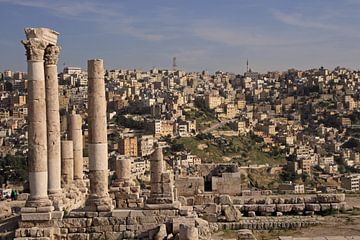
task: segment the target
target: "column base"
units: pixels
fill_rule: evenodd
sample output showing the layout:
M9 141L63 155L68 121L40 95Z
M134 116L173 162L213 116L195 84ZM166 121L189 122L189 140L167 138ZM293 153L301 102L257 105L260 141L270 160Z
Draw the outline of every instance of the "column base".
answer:
M34 208L45 207L52 206L52 202L51 201L48 197L40 198L32 198L30 195L30 197L26 202L25 207L30 207Z
M84 209L85 211L94 212L103 212L112 211L113 209L112 200L109 196L101 197L95 196L91 196L86 200Z
M46 221L51 220L52 214L54 210L54 206L52 206L52 202L48 199L38 199L36 200L28 200L25 205L25 207L21 208L21 217L22 221Z

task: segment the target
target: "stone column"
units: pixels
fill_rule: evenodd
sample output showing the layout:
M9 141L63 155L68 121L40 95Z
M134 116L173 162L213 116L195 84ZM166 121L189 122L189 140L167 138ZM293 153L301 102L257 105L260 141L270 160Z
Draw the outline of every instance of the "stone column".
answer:
M162 208L166 207L175 208L177 207L177 202L175 206L174 202L173 181L173 177L171 173L164 171L164 167L163 154L162 148L157 147L151 156L150 161L150 179L151 189L150 196L147 200L147 207L150 207L151 204L160 205L156 207Z
M46 106L47 128L47 136L48 170L48 191L52 198L58 196L61 192L61 158L60 153L61 149L60 144L60 125L59 102L58 82L57 71L57 67L58 57L60 52L60 48L58 46L50 45L45 49L45 75L46 97Z
M73 141L69 140L62 140L61 143L61 178L63 187L69 185L73 182L74 163L73 146Z
M112 208L112 202L108 192L108 160L107 137L106 101L105 94L104 69L102 59L94 59L88 61L88 104L89 142L88 146L89 158L89 167L90 189L89 197L86 202L86 210L91 211L110 211Z
M82 180L83 178L83 146L82 125L82 119L80 114L71 114L70 117L70 126L69 133L68 135L69 139L73 141L73 146L74 166L74 180Z
M163 169L163 155L162 148L159 147L158 146L152 154L150 160L150 175L151 191L151 195L152 197L156 197L162 194L161 180Z
M123 159L117 159L115 163L116 177L116 179L114 183L114 186L125 186L126 184L130 184L131 180L131 160L127 158Z
M34 34L32 34L34 29L24 29L28 39L23 41L22 42L26 49L28 68L28 142L29 174L30 196L26 203L26 207L38 207L49 206L52 204L48 197L48 178L47 155L46 105L45 101L44 56L44 51L48 43Z

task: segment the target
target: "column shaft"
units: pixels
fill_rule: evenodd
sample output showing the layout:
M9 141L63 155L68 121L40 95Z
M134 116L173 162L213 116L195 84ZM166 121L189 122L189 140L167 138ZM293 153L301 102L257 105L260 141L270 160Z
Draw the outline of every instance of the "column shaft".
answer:
M29 178L30 195L26 203L26 207L35 207L50 206L52 202L48 199L47 188L47 176L48 172L47 159L47 138L46 115L45 90L44 58L44 54L47 43L41 39L31 34L32 29L28 28L25 32L27 36L27 40L22 41L26 51L28 67L28 138Z
M163 170L163 155L162 148L156 148L152 155L151 154L150 165L150 171L151 191L151 195L161 194L162 193L161 184L161 178Z
M73 154L73 142L69 140L65 140L61 141L61 168L62 182L63 186L71 184L73 180Z
M74 165L74 179L83 179L83 146L82 125L82 119L80 115L78 114L71 114L70 117L70 123L69 136L68 134L69 139L73 141Z
M100 211L106 211L111 210L111 200L108 193L108 160L107 137L106 101L105 94L104 69L102 59L88 60L88 111L89 133L89 143L88 147L89 153L89 167L90 189L90 196L86 203L88 209Z
M58 81L57 74L57 62L59 51L59 47L55 46L48 46L45 51L45 73L46 95L47 135L47 139L48 167L48 188L49 194L57 194L61 192L61 158L60 154L61 150L60 143L60 126L59 103Z
M28 121L29 166L29 168L30 199L35 200L44 199L48 199L47 190L47 155L46 114L45 91L44 68L43 61L38 61L28 60L28 73L29 77L28 86L28 104L29 108Z
M129 181L131 177L131 160L127 158L123 159L120 159L116 160L115 166L116 168L116 175L117 181Z

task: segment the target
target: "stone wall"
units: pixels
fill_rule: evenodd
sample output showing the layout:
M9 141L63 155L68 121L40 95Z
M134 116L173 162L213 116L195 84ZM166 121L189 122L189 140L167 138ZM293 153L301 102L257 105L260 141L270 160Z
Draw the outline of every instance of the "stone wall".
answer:
M160 226L165 224L166 236L171 234L175 235L179 233L181 224L197 228L199 235L199 239L209 239L210 233L208 223L204 220L193 217L180 217L178 210L114 210L111 212L88 212L74 211L61 220L52 220L48 222L20 222L19 228L16 232L17 239L30 239L44 237L41 239L67 239L71 240L100 239L154 239L154 237L159 231Z
M241 219L241 217L270 216L297 215L327 214L345 209L346 206L344 194L326 194L290 196L266 196L254 198L248 197L231 197L228 195L223 195L204 194L191 197L179 197L179 199L183 205L187 205L193 207L194 211L201 217L210 222L235 222Z
M277 230L294 229L307 227L319 224L322 220L322 217L316 216L284 216L280 217L259 217L247 218L234 223L216 223L218 230L237 230L241 229L260 230Z
M202 177L190 177L182 178L184 177L180 177L175 179L175 186L177 190L178 195L181 196L188 197L196 195L204 192L204 178Z

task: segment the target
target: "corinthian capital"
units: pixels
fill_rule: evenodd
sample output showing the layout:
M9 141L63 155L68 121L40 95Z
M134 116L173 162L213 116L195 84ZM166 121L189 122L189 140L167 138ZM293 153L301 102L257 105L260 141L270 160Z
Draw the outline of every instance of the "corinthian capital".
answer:
M60 47L58 46L53 45L49 45L45 50L45 54L44 58L45 60L45 65L57 65L58 59L60 52Z
M21 41L24 46L26 50L27 61L28 60L37 60L39 61L44 60L44 52L47 45L46 42L40 39L35 38L31 38L31 39Z

